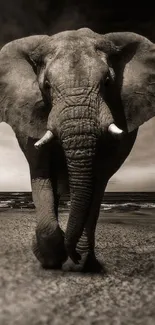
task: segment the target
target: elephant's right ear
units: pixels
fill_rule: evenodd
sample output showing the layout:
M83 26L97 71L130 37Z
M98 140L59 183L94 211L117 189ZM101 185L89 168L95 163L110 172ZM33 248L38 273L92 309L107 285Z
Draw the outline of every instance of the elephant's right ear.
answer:
M122 107L122 114L124 114L123 119L125 123L124 127L128 132L132 131L154 116L155 116L155 45L150 41L146 38L140 35L134 33L126 32L121 32L119 33L115 33L105 34L104 38L112 42L117 49L116 54L112 54L112 63L114 68L115 74L115 85L118 90L120 98L120 103ZM116 110L116 117L117 115L117 109L120 109L116 107L113 109ZM118 114L119 117L119 111Z
M16 134L20 137L26 138L30 137L36 139L41 138L46 131L48 115L49 113L44 99L39 87L37 75L37 70L39 65L47 50L47 46L49 39L49 37L45 35L35 36L31 36L13 41L5 45L0 52L0 104L1 102L0 110L0 114L3 120L11 126Z

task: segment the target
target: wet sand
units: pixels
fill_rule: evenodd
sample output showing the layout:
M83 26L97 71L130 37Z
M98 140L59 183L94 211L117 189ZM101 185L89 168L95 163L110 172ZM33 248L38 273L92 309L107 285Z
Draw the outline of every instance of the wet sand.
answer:
M68 324L66 325L77 324L104 324L108 325L117 324L127 324L151 325L155 324L155 209L143 209L136 211L113 211L101 212L100 218L98 223L96 237L96 255L104 264L107 270L107 274L102 273L98 275L65 273L61 271L46 271L42 269L31 252L31 240L35 225L35 214L33 210L29 211L22 211L8 210L0 212L0 324L5 325L34 325L47 324L57 325ZM61 223L64 228L67 220L66 212L61 213Z

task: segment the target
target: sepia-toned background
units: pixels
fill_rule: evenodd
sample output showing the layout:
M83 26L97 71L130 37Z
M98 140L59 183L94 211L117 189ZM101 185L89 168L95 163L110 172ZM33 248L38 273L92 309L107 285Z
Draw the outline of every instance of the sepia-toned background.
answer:
M155 42L155 10L149 7L145 7L141 4L140 8L136 7L129 2L125 2L124 6L118 2L112 6L110 1L80 1L70 0L66 1L36 0L0 0L0 48L6 43L14 39L34 34L52 34L64 30L71 29L75 29L87 26L97 32L102 33L113 31L131 31L139 33L147 37ZM109 183L106 191L155 191L155 148L154 144L155 134L155 117L139 128L138 138L129 157L119 171L113 177ZM26 160L19 148L17 141L11 128L3 122L0 125L0 191L31 191L29 172L29 168Z

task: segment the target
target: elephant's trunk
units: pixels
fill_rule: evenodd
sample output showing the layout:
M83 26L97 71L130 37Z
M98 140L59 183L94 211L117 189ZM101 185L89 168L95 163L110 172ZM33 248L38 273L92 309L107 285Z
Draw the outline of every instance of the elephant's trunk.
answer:
M67 228L65 238L65 243L69 254L74 260L75 248L77 243L82 234L85 222L87 217L89 213L89 208L91 200L92 195L93 183L93 162L94 144L92 144L91 147L84 148L83 150L74 148L72 154L74 155L70 158L70 153L66 150L67 161L69 177L70 187L70 192L71 206ZM84 157L86 154L87 151L88 156Z
M91 119L79 118L76 110L76 118L73 120L69 119L62 123L62 129L61 136L63 147L65 151L67 162L69 178L70 188L70 193L71 205L68 223L66 232L65 237L65 242L68 254L77 264L79 257L76 251L76 245L82 234L85 223L89 213L89 209L91 201L93 188L93 160L95 153L97 134L97 128L95 122L95 118Z

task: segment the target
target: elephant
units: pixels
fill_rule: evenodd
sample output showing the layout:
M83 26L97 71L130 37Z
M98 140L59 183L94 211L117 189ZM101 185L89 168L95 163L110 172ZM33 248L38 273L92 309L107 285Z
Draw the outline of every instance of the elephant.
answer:
M15 133L20 147L29 163L33 199L36 209L37 222L32 244L33 253L43 268L56 269L62 269L66 271L93 272L98 272L103 269L102 263L97 259L95 252L95 233L101 204L108 181L121 166L131 151L137 136L138 128L155 115L155 107L154 103L155 93L155 46L150 40L143 36L132 32L118 32L103 34L99 34L88 28L63 31L53 35L34 35L12 41L4 45L0 52L0 120L9 124ZM70 196L70 210L65 232L61 229L58 210L60 202L60 196L68 192Z

